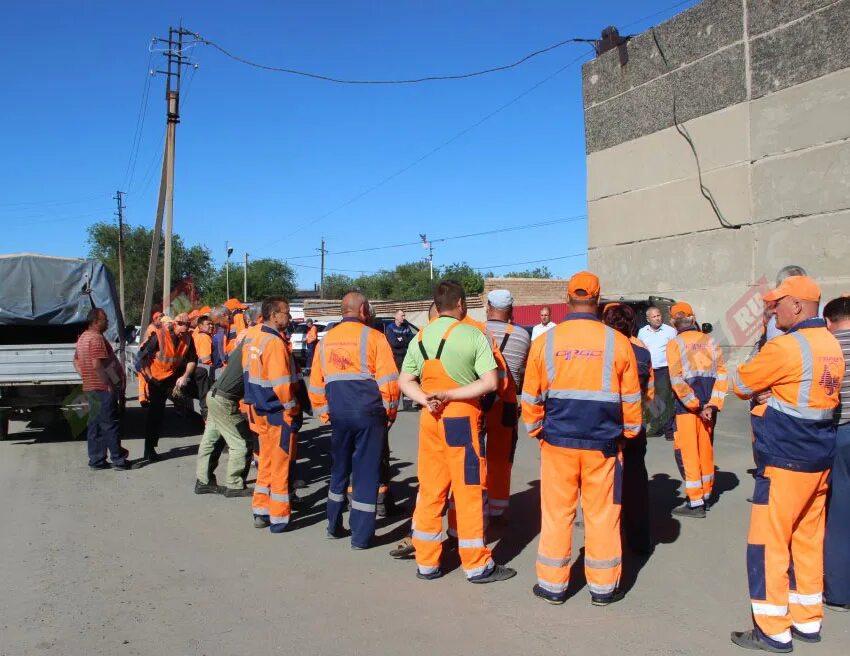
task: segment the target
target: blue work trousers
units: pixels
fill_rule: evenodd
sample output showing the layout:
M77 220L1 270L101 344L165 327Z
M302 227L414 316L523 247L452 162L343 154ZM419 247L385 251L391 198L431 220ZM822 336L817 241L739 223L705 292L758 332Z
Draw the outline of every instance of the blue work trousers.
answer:
M827 505L827 518L824 545L824 600L830 603L843 605L850 604L850 492L850 423L846 423L838 427L834 462L831 472L831 479Z
M351 542L353 547L368 548L374 536L378 489L387 418L376 416L342 417L331 414L332 427L331 444L332 465L327 507L328 531L335 534L342 528L342 515L346 493L350 480L352 487L350 514Z
M87 442L89 465L94 466L105 463L108 449L111 461L114 465L123 465L127 463L121 447L119 434L120 428L120 418L118 398L114 391L86 391L89 409L87 428Z

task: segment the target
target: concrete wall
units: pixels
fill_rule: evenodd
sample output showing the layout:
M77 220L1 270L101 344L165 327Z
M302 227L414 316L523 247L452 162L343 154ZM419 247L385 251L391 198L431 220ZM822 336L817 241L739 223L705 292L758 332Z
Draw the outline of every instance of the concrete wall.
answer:
M628 42L629 62L621 68L616 52L610 52L583 66L587 162L589 268L600 275L605 295L657 294L690 300L703 321L713 322L721 342L734 358L747 350L756 332L761 290L771 284L778 269L790 263L802 265L821 282L826 297L850 290L850 0L708 0ZM721 227L718 216L701 191L699 175L728 223L742 226L736 230ZM698 160L680 130L690 134Z

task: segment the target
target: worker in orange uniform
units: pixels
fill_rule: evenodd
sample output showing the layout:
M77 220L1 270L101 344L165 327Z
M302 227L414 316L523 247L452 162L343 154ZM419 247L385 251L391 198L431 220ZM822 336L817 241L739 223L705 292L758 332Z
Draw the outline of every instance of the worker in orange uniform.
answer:
M633 552L642 555L649 555L652 551L650 527L649 481L645 461L647 448L646 425L637 436L624 442L622 450L623 460L623 479L621 513L622 532L627 544ZM634 336L636 328L636 316L634 311L629 305L618 303L609 303L602 312L602 321L628 338L632 346L636 360L644 410L654 398L654 376L650 352L641 340Z
M398 373L390 347L383 334L371 327L371 311L367 298L356 291L345 295L341 305L342 321L326 334L312 363L308 392L314 409L324 423L330 422L332 430L331 441L332 462L327 504L328 538L343 538L342 519L346 490L351 478L350 524L352 549L365 549L370 546L374 536L382 453L386 430L395 421L399 399Z
M771 391L760 429L755 436L758 466L756 476L747 549L747 566L754 630L732 633L732 642L742 647L780 653L793 651L792 638L805 642L819 642L823 612L823 549L828 475L833 462L837 431L833 421L845 368L841 347L818 314L820 289L814 280L806 276L789 276L763 298L774 305L775 326L786 333L768 340L753 360L739 366L733 378L734 391L742 398L751 398L763 391Z
M143 344L147 341L151 334L162 327L161 319L163 315L162 312L156 311L152 315L152 320L145 330L145 331L139 344ZM147 407L149 403L149 398L147 382L142 373L137 374L138 384L138 398L139 402L142 407Z
M309 370L312 366L316 346L319 340L318 329L312 319L307 319L306 322L307 331L305 336L306 352L306 361L305 368Z
M191 333L197 355L197 365L194 372L194 376L202 419L206 420L207 412L206 396L214 381L214 375L212 355L213 346L212 339L212 322L207 315L199 315L196 319L196 329Z
M281 333L291 320L289 302L279 295L265 298L262 304L263 323L252 327L246 331L243 343L242 360L245 389L244 400L248 410L249 422L259 436L260 452L252 505L255 528L270 528L271 533L283 533L289 524L291 515L289 480L290 458L294 458L298 433L302 423L301 409L297 399L297 386L300 382L294 360Z
M145 432L144 459L153 462L161 459L155 450L161 434L166 401L170 397L174 398L188 388L193 379L193 375L197 360L194 343L189 335L190 322L187 314L181 313L172 320L166 316L161 317L161 327L153 332L141 347L135 362L136 370L143 375L148 385L149 401Z
M458 548L462 567L469 581L482 584L509 579L516 574L514 570L494 563L484 538L485 524L486 466L480 429L482 415L480 398L498 389L499 379L490 341L480 330L460 321L466 316L466 300L463 287L455 281L443 281L436 286L434 298L440 316L420 332L415 343L410 344L400 376L402 394L423 406L419 425L418 474L420 489L414 513L412 538L417 564L417 577L426 580L439 578L443 536L442 516L450 489L457 508Z
M711 505L715 474L713 447L713 434L717 413L722 410L728 385L726 365L720 348L710 336L698 330L693 309L687 302L674 303L671 309L671 320L679 335L667 343L666 350L669 373L675 400L674 443L674 456L684 481L686 502L672 511L676 515L695 518L705 518L707 505Z
M638 436L642 427L641 393L635 354L627 338L597 319L600 288L598 278L588 271L574 274L568 284L569 312L564 321L532 343L522 391L522 415L529 435L539 440L541 448L541 494L542 526L537 558L537 582L532 593L550 603L561 604L566 600L570 571L572 532L580 490L585 527L585 573L593 604L603 606L619 600L623 595L620 585L622 551L620 534L622 470L621 441Z
M224 307L230 311L230 324L227 333L226 352L229 353L235 348L236 338L241 331L248 327L244 312L249 307L236 298L231 298L224 302Z

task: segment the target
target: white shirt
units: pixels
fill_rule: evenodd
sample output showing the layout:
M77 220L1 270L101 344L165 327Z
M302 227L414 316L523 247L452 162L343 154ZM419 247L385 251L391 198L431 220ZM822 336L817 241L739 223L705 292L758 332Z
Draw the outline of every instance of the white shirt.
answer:
M638 333L638 337L644 344L650 352L653 370L668 366L666 348L668 342L677 336L677 332L672 326L662 323L660 327L656 330L647 325L640 329Z
M531 337L532 341L541 335L544 334L555 327L557 325L553 322L551 320L548 324L544 325L542 323L538 324L533 327Z

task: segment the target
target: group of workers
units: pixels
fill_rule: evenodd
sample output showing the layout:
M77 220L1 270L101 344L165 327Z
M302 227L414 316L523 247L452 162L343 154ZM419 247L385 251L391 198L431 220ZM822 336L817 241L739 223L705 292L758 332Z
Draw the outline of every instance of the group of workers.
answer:
M503 524L510 504L510 480L520 417L540 448L541 527L533 595L555 605L566 601L571 568L573 527L580 498L585 530L584 567L592 604L604 606L623 598L621 533L632 552L651 553L645 418L656 389L657 357L635 336L636 316L629 304L610 303L600 308L600 284L594 273L580 272L567 285L569 312L563 323L550 325L548 315L536 339L511 322L513 301L508 289L488 294L486 325L469 318L463 286L450 280L437 284L427 326L405 336L403 316L384 332L374 329L368 298L354 291L342 298L342 320L319 339L313 325L307 381L297 365L285 330L291 320L289 304L283 297L266 298L256 322L249 326L239 301L197 315L155 319L137 364L147 384L148 418L144 457L155 460L165 398L193 383L205 398L206 427L199 453L196 492L252 497L254 525L278 534L288 528L296 500L292 472L305 405L331 429L332 466L327 501L327 536L334 539L350 536L352 549L367 549L373 541L381 491L387 489L388 433L396 418L402 394L420 407L417 468L419 485L409 538L391 553L396 557L415 557L417 578L430 580L442 577L441 558L444 548L456 549L468 581L481 584L513 578L515 570L494 562L487 538L488 526ZM850 298L835 299L823 310L835 337L819 314L820 291L815 281L799 271L783 277L765 297L765 326L773 322L778 337L761 340L758 352L729 377L720 347L698 326L693 308L685 301L673 304L663 361L674 401L670 425L675 460L684 481L685 502L672 511L681 517L704 518L714 499L713 430L730 382L737 396L753 399L755 488L746 556L754 629L731 634L735 645L775 652L791 652L793 639L819 642L823 612L824 542L828 480L836 454L836 414L850 350ZM850 559L840 545L834 550L832 606L850 608ZM848 490L850 408L843 408L838 457L844 472L835 484ZM213 472L224 442L230 449L226 486L218 486ZM244 485L252 453L257 461L257 481L252 491ZM838 510L836 534L846 537L848 524ZM345 508L349 510L349 531L342 526Z

